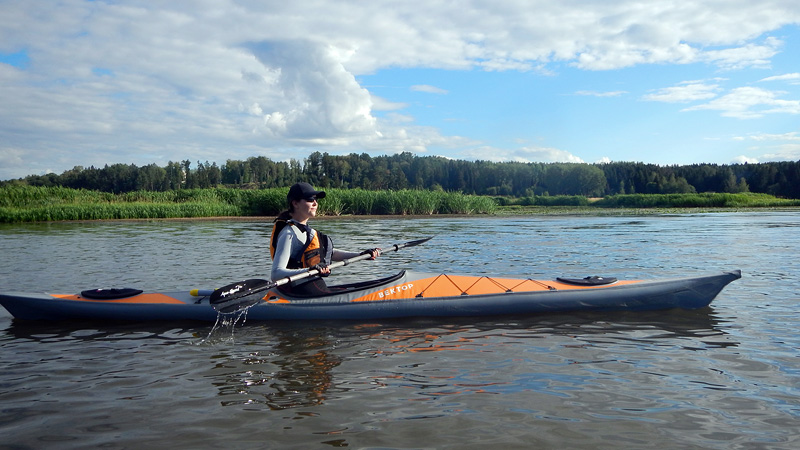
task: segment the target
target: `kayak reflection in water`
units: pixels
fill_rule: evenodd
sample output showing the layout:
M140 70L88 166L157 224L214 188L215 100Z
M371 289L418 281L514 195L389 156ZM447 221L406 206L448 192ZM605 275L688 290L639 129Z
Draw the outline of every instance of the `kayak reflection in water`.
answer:
M308 220L316 216L319 200L325 198L326 192L315 190L309 183L301 182L291 186L287 198L287 210L283 212L275 219L270 244L272 263L271 277L273 281L299 274L312 269L318 270L320 275L299 280L284 285L278 288L284 293L296 296L319 296L335 293L322 278L330 274L329 264L333 261L340 261L368 253L375 260L382 251L378 248L360 252L351 252L334 249L332 240L327 236L316 231L307 224Z

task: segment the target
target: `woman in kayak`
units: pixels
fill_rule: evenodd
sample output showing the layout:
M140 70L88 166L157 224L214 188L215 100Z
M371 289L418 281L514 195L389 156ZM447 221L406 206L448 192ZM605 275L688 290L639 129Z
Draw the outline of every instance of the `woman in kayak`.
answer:
M271 277L273 281L302 273L312 269L318 270L320 275L303 279L281 286L281 290L292 295L309 296L319 296L333 293L322 278L330 274L329 264L333 261L340 261L364 254L370 254L373 260L381 254L380 249L376 248L361 253L336 250L330 238L307 225L308 220L316 216L319 199L325 198L326 192L315 190L309 183L299 182L291 187L287 196L287 210L280 214L274 222L270 244L272 263Z

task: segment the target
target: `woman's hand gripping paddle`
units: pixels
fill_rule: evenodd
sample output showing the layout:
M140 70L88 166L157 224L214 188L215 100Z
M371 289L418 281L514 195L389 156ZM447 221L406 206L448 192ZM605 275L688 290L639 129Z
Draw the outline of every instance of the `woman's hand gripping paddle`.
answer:
M263 292L276 287L319 274L319 270L311 269L302 273L274 281L259 279L250 279L225 286L214 291L210 297L210 302L216 311L223 314L231 314L239 312L257 304L263 300L263 295L257 295ZM367 251L359 255L345 260L332 263L328 267L332 269L350 264L354 262L372 258L371 254ZM403 248L419 245L426 242L433 237L426 238L393 245L382 252L398 251Z

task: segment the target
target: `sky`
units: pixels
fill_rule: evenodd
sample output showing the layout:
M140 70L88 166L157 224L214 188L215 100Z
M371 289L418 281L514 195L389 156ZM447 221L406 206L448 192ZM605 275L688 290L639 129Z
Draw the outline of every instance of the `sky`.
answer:
M633 161L664 165L752 163L800 159L800 3L796 0L395 0L361 0L49 1L0 0L0 180L116 163L165 166L169 161L224 162L262 155L276 161L302 160L312 153L389 155L400 152L467 160L542 162L587 162Z

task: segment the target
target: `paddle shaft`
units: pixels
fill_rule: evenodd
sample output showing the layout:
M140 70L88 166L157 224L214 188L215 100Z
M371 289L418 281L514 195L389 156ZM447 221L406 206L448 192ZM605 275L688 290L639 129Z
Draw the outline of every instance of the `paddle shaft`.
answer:
M313 276L317 275L321 272L316 269L310 269L310 270L274 281L271 286L252 291L257 292L261 290L269 289ZM348 265L348 264L359 261L372 258L371 254L362 254L351 258L329 264L327 267L332 269Z

